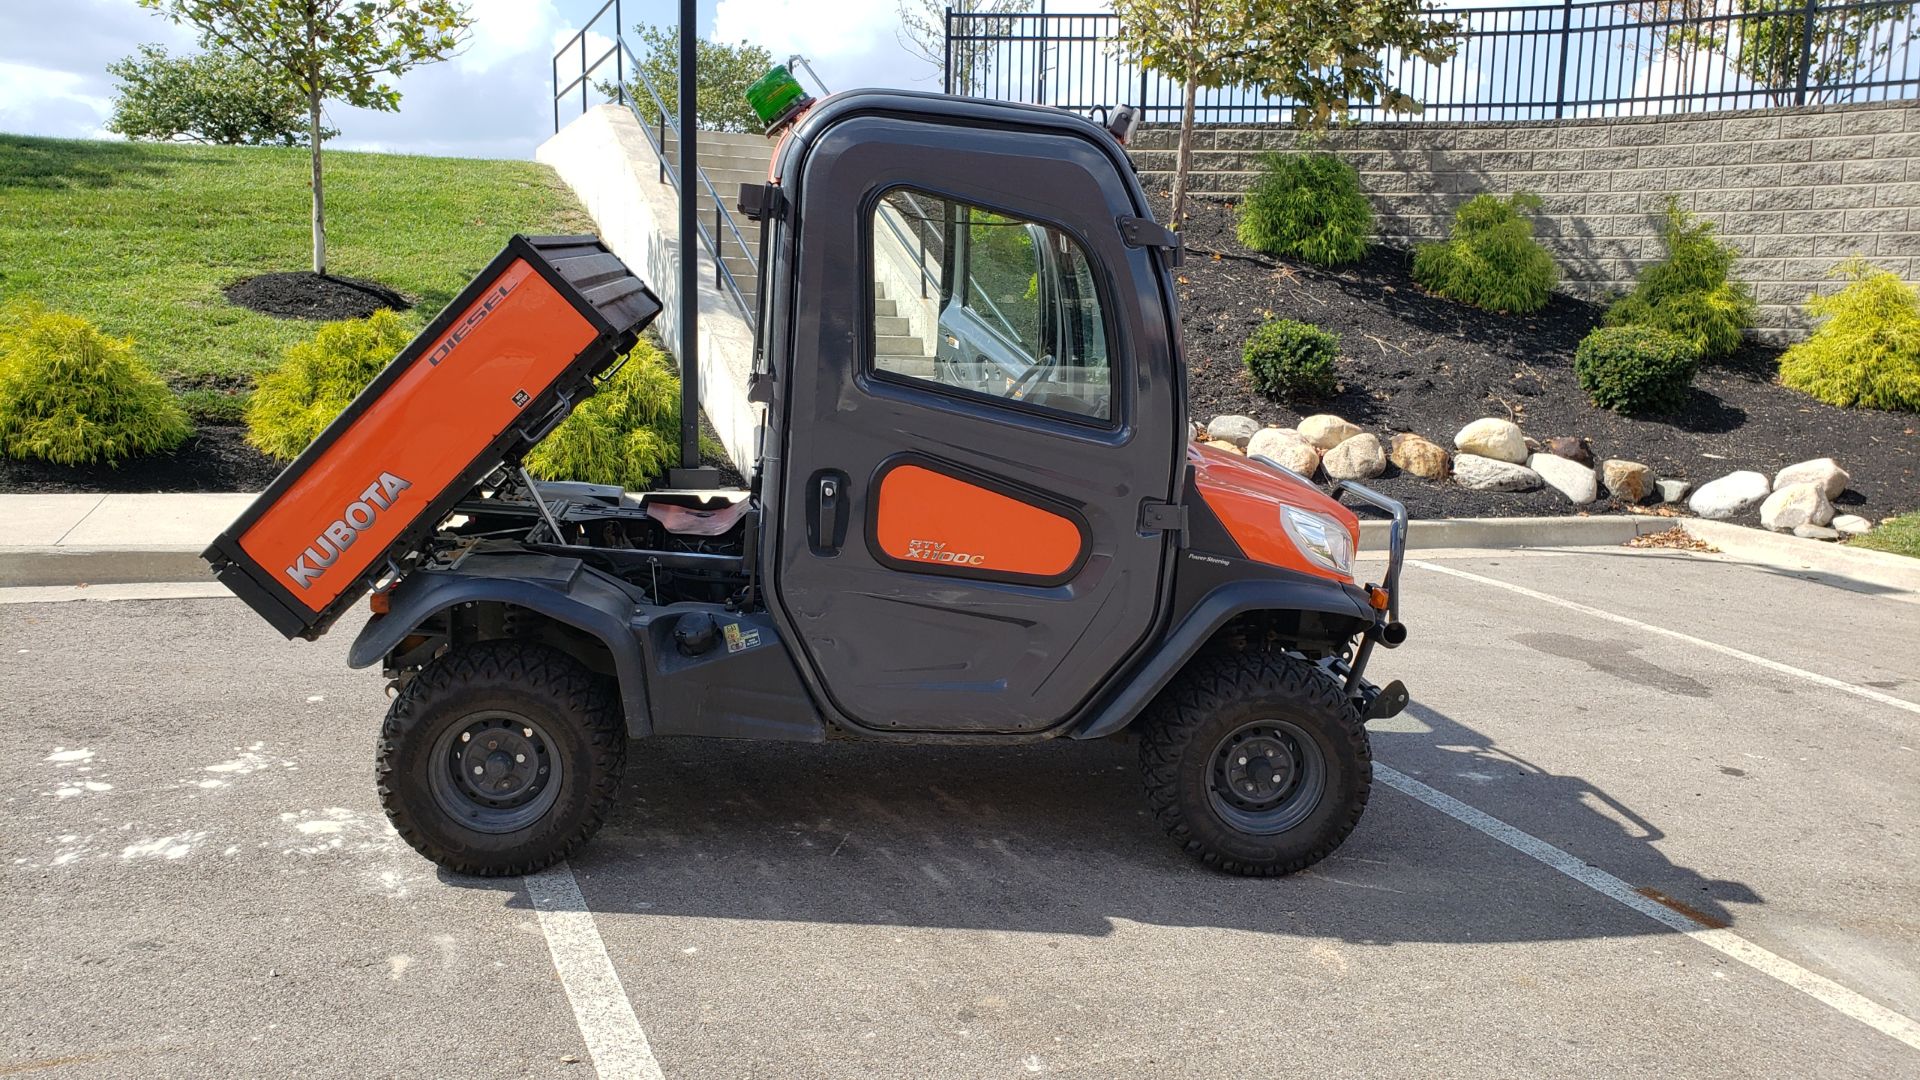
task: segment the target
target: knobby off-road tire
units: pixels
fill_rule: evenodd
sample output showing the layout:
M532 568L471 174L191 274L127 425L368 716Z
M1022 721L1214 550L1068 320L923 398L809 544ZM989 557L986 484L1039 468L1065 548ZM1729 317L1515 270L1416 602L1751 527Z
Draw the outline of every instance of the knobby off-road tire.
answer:
M523 641L488 641L453 649L424 668L395 699L383 725L377 757L378 789L385 812L402 838L425 857L456 873L484 876L531 874L567 856L598 830L616 800L626 750L622 713L606 682L557 649Z
M1226 653L1198 658L1154 700L1142 722L1142 766L1149 806L1182 849L1215 869L1246 876L1276 876L1300 871L1331 854L1357 825L1369 796L1372 777L1370 747L1362 719L1347 701L1339 684L1311 663L1279 653Z

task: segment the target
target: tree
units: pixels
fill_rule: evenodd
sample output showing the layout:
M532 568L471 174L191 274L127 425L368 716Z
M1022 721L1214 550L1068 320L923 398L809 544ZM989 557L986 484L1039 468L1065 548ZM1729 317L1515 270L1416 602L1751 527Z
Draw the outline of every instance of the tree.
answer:
M1722 0L1639 0L1619 6L1632 19L1648 25L1652 52L1663 52L1690 65L1702 52L1723 52L1735 71L1746 77L1776 105L1798 104L1803 78L1808 102L1822 101L1834 87L1854 82L1888 60L1896 45L1903 47L1920 32L1920 25L1893 26L1908 16L1910 8L1900 5L1844 5L1834 2L1813 4L1811 43L1807 37L1809 0L1733 0L1733 11L1725 10Z
M311 163L313 266L315 274L326 275L326 248L321 144L325 136L321 118L322 103L329 101L381 111L398 111L400 94L390 81L411 69L448 58L456 50L472 22L465 9L450 0L139 0L140 4L179 23L196 26L206 38L260 66L279 83L298 92L305 102Z
M1200 87L1212 88L1244 81L1252 69L1251 41L1255 28L1254 4L1241 0L1114 0L1113 9L1121 24L1117 44L1129 60L1183 82L1182 109L1170 222L1176 230L1184 224L1186 188L1191 164L1191 147L1197 92Z
M136 53L109 64L107 70L119 83L107 129L135 140L173 141L180 140L222 145L296 145L304 129L305 103L297 91L278 81L253 61L216 47L191 56L173 57L160 45L141 45ZM322 139L338 135L333 129L323 129Z
M768 49L744 42L732 44L698 38L696 42L696 121L702 130L734 132L761 131L761 124L746 99L746 90L775 64ZM642 45L638 52L639 72L659 95L659 106L636 78L625 92L644 113L655 113L664 106L670 123L678 123L678 27L641 24L632 29ZM612 97L614 86L610 83L598 86L602 93Z
M966 97L982 89L995 61L996 38L1004 38L1012 31L1012 16L1029 11L1030 0L956 0L950 5L944 0L897 0L897 13L901 23L895 34L901 45L939 70L951 92ZM947 12L981 17L964 20L963 39L949 41L947 33Z

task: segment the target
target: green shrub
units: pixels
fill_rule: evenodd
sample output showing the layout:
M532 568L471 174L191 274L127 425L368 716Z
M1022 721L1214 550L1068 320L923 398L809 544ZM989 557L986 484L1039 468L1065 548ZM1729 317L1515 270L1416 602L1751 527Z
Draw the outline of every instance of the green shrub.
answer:
M132 340L109 337L84 318L46 310L35 303L17 302L0 311L0 451L13 458L36 458L66 466L102 462L112 466L137 455L172 450L192 432L192 425L165 383L133 353Z
M1807 313L1821 322L1808 338L1788 349L1780 361L1781 382L1829 404L1920 412L1920 295L1892 272L1878 269L1861 260L1852 260L1835 270L1853 281L1836 295L1813 297L1806 305Z
M1526 215L1542 208L1539 197L1518 191L1504 199L1487 193L1474 197L1456 210L1448 241L1420 245L1416 253L1413 278L1425 288L1459 302L1498 312L1527 313L1545 306L1559 277L1552 257L1533 237L1533 223Z
M1729 357L1740 346L1744 331L1754 324L1754 304L1746 285L1727 279L1738 252L1714 238L1712 222L1698 221L1670 200L1662 233L1668 258L1642 271L1634 291L1611 306L1603 320L1609 326L1639 325L1662 329L1686 341L1704 361Z
M1240 204L1237 234L1241 244L1253 250L1295 258L1324 266L1356 261L1366 253L1372 228L1372 211L1353 166L1328 153L1297 153L1288 155L1268 154L1262 158L1261 172Z
M1685 404L1699 356L1685 341L1659 328L1638 326L1596 328L1583 339L1576 350L1574 365L1579 384L1595 405L1629 415L1648 413L1661 414L1674 412Z
M528 470L540 478L618 485L630 490L644 489L678 461L680 382L666 355L646 341L637 345L612 379L574 410L573 414L526 456Z
M1285 400L1313 400L1330 394L1335 388L1334 363L1339 347L1339 336L1311 324L1288 319L1264 322L1245 342L1243 360L1257 389L1269 397Z
M246 408L248 441L264 452L283 461L294 458L308 446L386 366L411 338L405 323L392 311L382 310L365 319L334 322L322 326L312 339L289 346L279 367L261 378Z

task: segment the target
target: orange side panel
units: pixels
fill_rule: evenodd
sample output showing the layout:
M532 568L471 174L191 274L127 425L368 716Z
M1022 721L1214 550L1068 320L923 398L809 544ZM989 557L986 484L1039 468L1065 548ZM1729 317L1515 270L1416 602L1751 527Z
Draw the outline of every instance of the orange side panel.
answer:
M875 540L883 553L902 562L1053 579L1071 570L1081 558L1084 540L1079 526L1069 518L978 485L914 465L900 465L885 474L877 492Z
M1347 529L1357 552L1359 548L1359 526L1356 514L1316 489L1309 488L1242 456L1194 442L1188 444L1188 460L1195 470L1195 485L1207 504L1248 558L1305 574L1345 582L1351 579L1305 558L1286 535L1281 524L1280 506L1290 505L1332 516Z
M469 309L330 445L318 460L240 537L240 545L302 603L317 612L364 574L411 520L513 422L527 402L541 394L597 335L590 322L523 260L516 260Z

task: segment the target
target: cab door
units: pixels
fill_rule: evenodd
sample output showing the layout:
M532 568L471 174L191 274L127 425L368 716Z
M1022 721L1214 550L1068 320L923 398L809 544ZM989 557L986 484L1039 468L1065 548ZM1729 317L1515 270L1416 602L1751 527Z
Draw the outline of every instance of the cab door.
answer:
M855 111L809 133L783 181L797 200L790 357L784 381L775 597L800 644L812 682L843 721L873 730L949 733L1036 733L1066 722L1144 645L1156 623L1166 580L1167 534L1142 528L1143 505L1170 500L1185 429L1182 384L1173 369L1172 324L1153 251L1126 245L1117 221L1146 211L1101 134L1085 124L985 125L964 118Z

